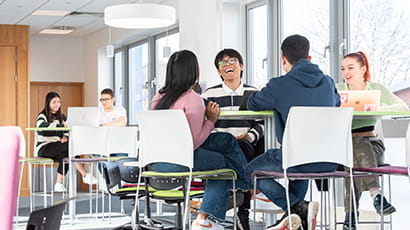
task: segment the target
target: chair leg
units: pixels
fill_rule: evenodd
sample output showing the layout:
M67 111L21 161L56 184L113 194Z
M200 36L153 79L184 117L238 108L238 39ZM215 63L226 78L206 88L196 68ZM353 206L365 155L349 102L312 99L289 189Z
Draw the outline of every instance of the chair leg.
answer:
M16 214L15 223L18 224L19 210L19 206L20 194L22 182L23 174L25 163L26 162L22 162L21 164L19 181L18 190L17 200L16 209Z
M30 196L29 194L30 200L30 214L33 210L33 198L34 200L33 193L33 189L32 172L32 164L30 163L28 163L29 175L29 187L30 193L29 191Z
M46 163L44 163L43 166L43 178L44 176L43 183L43 205L45 209L47 206L47 187L46 172Z

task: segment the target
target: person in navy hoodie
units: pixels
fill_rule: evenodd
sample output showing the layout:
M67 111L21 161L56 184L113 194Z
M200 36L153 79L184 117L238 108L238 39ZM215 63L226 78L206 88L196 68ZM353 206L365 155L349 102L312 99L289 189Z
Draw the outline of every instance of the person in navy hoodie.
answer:
M282 76L270 79L266 86L256 93L250 96L247 105L248 109L257 111L264 110L275 110L275 121L276 133L279 143L282 143L283 133L289 110L293 106L340 106L340 98L332 78L322 72L316 64L311 63L309 53L309 43L308 39L300 35L291 35L284 40L281 46L283 70L287 73ZM309 202L304 200L309 183L305 180L295 180L289 182L290 194L291 217L293 229L297 229L302 225L305 230L315 229L316 221L316 217L319 206L318 202L313 201ZM266 228L269 230L284 229L288 229L288 218L285 189L282 185L271 179L260 179L257 184L257 189L264 193L270 200L287 213L275 224ZM253 183L251 177L253 171L260 170L265 170L283 172L282 165L282 150L280 149L270 149L250 162L247 168L247 176L251 183ZM289 172L322 172L335 171L338 165L331 163L314 163L290 168Z

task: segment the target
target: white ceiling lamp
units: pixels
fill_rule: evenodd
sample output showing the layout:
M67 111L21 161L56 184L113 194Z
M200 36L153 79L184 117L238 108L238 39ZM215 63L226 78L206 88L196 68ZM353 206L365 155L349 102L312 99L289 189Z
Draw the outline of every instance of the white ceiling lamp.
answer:
M105 8L104 13L104 18L105 24L109 26L118 28L135 29L140 29L157 28L169 26L175 23L176 19L176 13L175 8L166 5L156 4L143 4L140 0L140 3L126 4L116 5L110 6Z

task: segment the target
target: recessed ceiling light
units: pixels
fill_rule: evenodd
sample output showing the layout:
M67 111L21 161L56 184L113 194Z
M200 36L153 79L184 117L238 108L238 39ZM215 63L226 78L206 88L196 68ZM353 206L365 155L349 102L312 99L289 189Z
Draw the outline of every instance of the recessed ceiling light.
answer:
M65 16L70 13L72 12L70 11L60 11L44 10L38 10L34 12L33 11L32 15L49 16Z
M74 29L73 27L61 26L60 27L50 28L45 29L39 32L41 34L50 34L63 35L71 33L75 30Z

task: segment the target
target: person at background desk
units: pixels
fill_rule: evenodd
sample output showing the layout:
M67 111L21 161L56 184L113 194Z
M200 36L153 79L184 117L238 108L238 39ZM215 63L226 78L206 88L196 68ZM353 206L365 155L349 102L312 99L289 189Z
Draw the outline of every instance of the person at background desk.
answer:
M340 105L340 97L336 89L333 79L323 73L318 66L310 62L309 49L309 41L304 37L300 35L293 35L286 38L281 44L283 70L287 73L285 75L271 79L264 88L249 97L247 107L251 110L274 110L276 135L279 143L282 143L283 134L289 111L292 106L328 106L332 107ZM271 179L260 179L257 184L257 188L285 212L281 219L274 225L267 228L269 230L289 229L288 216L289 214L292 221L293 229L298 229L301 223L304 230L314 230L316 226L316 217L319 207L318 202L314 201L309 202L304 200L308 186L308 180L299 180L289 181L289 188L290 208L291 214L287 213L288 208L286 200L286 192L284 187L276 181ZM281 149L271 149L259 156L249 163L247 170L248 179L253 183L252 177L252 173L257 170L261 170L283 172L282 163L282 153ZM331 163L312 163L289 168L287 172L300 173L330 172L337 170L337 164Z
M399 98L392 93L385 87L378 83L370 82L371 77L370 73L369 62L366 55L362 52L358 52L347 54L343 59L341 65L341 69L345 83L337 84L338 91L353 90L379 90L381 93L380 111L408 111L408 106ZM384 164L384 152L385 148L382 140L378 138L375 129L376 119L355 119L352 123L353 149L354 153L354 167L375 167ZM380 188L379 182L377 177L367 177L363 178L354 178L354 185L357 208L362 192L368 190L373 200L373 204L378 214L380 214L382 209L384 215L388 215L396 211L394 207L385 199ZM344 229L356 229L355 222L355 215L351 212L350 201L350 186L350 182L346 181L345 211L346 213L344 224ZM349 227L349 216L352 218L351 224ZM383 198L383 207L380 206Z
M114 106L115 98L113 90L109 88L106 88L101 91L99 100L102 106L99 111L99 122L100 126L117 127L126 127L127 121L126 110L121 106ZM101 190L106 191L106 183L103 179L104 177L100 174L99 187ZM110 157L126 157L129 155L126 153L110 153ZM102 164L98 162L98 170L101 174L102 170ZM99 156L98 154L94 156Z
M66 189L62 182L69 168L67 164L63 172L63 160L68 157L68 131L38 131L35 150L38 156L48 158L50 158L59 163L57 171L57 176L54 188L54 192L65 192ZM46 95L44 108L39 114L37 118L36 125L37 128L46 128L67 127L66 123L66 117L61 110L61 97L55 92L50 92ZM82 176L84 183L90 184L94 184L98 181L89 173L87 173L82 164L76 164L76 167Z
M172 54L167 63L165 86L154 96L151 106L154 110L179 109L183 111L187 119L193 139L194 147L194 164L193 171L207 170L228 168L236 171L237 175L236 188L248 189L250 185L246 182L245 175L246 159L234 136L228 133L211 133L219 116L220 109L218 103L210 102L205 108L203 100L192 88L199 79L199 65L196 56L193 52L187 50L183 50ZM208 180L205 186L205 190L202 204L196 219L192 223L192 230L224 230L222 225L214 221L215 218L221 221L225 220L226 210L228 202L229 192L232 188L232 184L230 180ZM187 171L186 167L178 165L166 163L155 163L151 165L154 171L165 172L174 172ZM207 218L213 215L213 219Z
M99 100L102 104L102 108L100 109L99 118L99 122L100 126L107 126L122 127L126 126L127 122L126 110L121 106L115 106L114 104L115 100L114 93L112 89L106 88L101 91L101 96Z
M245 84L241 80L243 73L243 59L239 52L233 49L222 49L216 56L214 62L217 71L223 82L222 83L211 87L205 90L201 96L206 100L216 102L222 110L238 111L245 91L246 90L257 91L255 87ZM228 132L235 136L240 146L248 161L249 162L257 156L264 152L263 131L263 124L257 122L253 120L227 120L219 119L215 125L215 130L218 132ZM240 230L249 230L249 212L251 196L251 193L248 191L244 193L244 201L238 210L238 226Z

